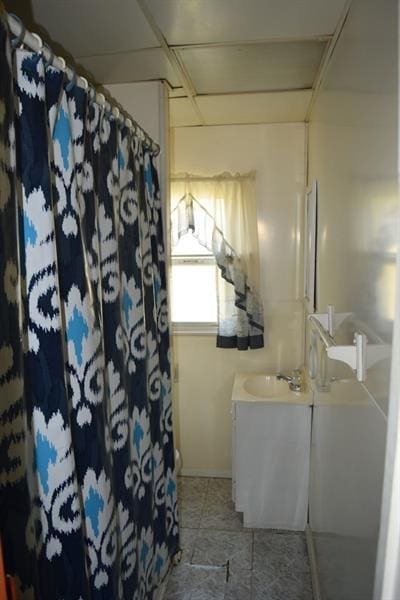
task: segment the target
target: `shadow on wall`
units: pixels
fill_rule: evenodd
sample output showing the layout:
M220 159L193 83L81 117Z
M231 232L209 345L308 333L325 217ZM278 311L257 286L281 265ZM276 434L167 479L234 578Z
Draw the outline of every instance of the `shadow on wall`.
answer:
M26 0L3 0L3 3L7 12L13 13L19 17L24 23L27 28L33 28L34 24L33 10L32 9L31 3Z

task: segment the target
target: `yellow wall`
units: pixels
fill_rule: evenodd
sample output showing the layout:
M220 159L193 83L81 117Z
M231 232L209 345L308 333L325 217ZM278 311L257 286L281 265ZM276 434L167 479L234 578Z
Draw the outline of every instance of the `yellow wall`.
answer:
M399 213L398 167L398 3L394 0L354 0L311 116L309 136L309 178L318 180L318 310L322 312L328 304L333 304L337 312L351 312L354 316L338 330L338 339L351 340L355 331L366 331L370 343L391 344L395 301L395 283ZM327 361L330 376L335 377L329 391L314 395L313 440L311 463L310 518L319 569L321 597L342 600L353 598L399 598L398 594L374 594L374 573L381 509L381 494L385 455L390 375L390 356L369 367L364 383L357 382L353 371L342 363Z
M229 475L231 470L231 434L230 402L233 380L235 372L273 372L292 369L302 364L302 314L301 290L302 272L300 233L302 224L305 171L305 128L303 124L289 124L230 126L173 129L171 133L171 161L172 173L185 171L198 174L211 175L225 171L238 172L256 171L256 192L259 236L261 291L263 297L266 329L266 348L244 352L216 349L215 336L175 335L173 339L173 362L178 368L178 380L174 382L174 395L176 434L176 445L181 451L184 474Z

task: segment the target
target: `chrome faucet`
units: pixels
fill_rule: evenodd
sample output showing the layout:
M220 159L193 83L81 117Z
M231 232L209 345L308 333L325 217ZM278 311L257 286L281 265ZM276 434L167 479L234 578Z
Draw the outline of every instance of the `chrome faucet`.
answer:
M279 373L277 375L277 379L286 381L289 384L289 388L291 391L300 392L302 388L302 378L301 371L299 370L294 370L291 376L286 375Z

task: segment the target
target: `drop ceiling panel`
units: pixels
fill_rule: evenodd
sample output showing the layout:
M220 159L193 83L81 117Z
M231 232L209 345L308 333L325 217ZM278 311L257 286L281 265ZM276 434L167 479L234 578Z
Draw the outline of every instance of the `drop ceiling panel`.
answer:
M279 92L271 93L224 95L198 97L196 100L207 125L266 123L287 122L295 122L304 121L312 91L294 91L292 92Z
M97 82L105 84L108 83L120 83L155 80L158 79L167 80L174 88L180 83L167 58L161 49L155 48L131 52L81 58L77 61L82 67L91 73Z
M179 51L181 59L196 89L198 94L229 93L255 91L286 90L311 88L325 48L325 43L320 42L273 43L186 48Z
M170 127L191 126L199 125L201 124L198 116L191 102L188 98L172 98L169 100L170 122Z
M104 53L132 50L159 46L157 39L148 24L135 0L32 0L32 8L35 21L43 27L54 41L60 44L74 57L86 56Z
M347 0L146 0L147 4L169 44L176 45L191 43L226 42L248 40L262 40L312 36L333 33Z

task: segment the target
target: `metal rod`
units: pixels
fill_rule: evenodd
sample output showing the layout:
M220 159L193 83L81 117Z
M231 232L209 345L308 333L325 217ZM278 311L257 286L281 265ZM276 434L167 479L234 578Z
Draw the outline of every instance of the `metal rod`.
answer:
M331 347L336 345L334 340L324 328L321 324L313 315L309 315L309 319L313 326L317 331L319 334L324 344L327 349Z
M21 44L42 55L45 61L66 74L69 80L75 80L77 85L86 90L92 89L94 93L93 98L96 103L103 107L106 112L110 112L121 124L126 126L139 136L143 141L145 146L149 149L156 155L160 153L160 147L147 133L125 110L121 111L118 107L107 100L104 94L97 92L93 86L90 86L86 78L75 73L73 69L66 64L64 58L55 55L49 47L43 44L42 40L38 34L29 32L18 18L14 15L6 13L9 27L11 32L17 37Z

